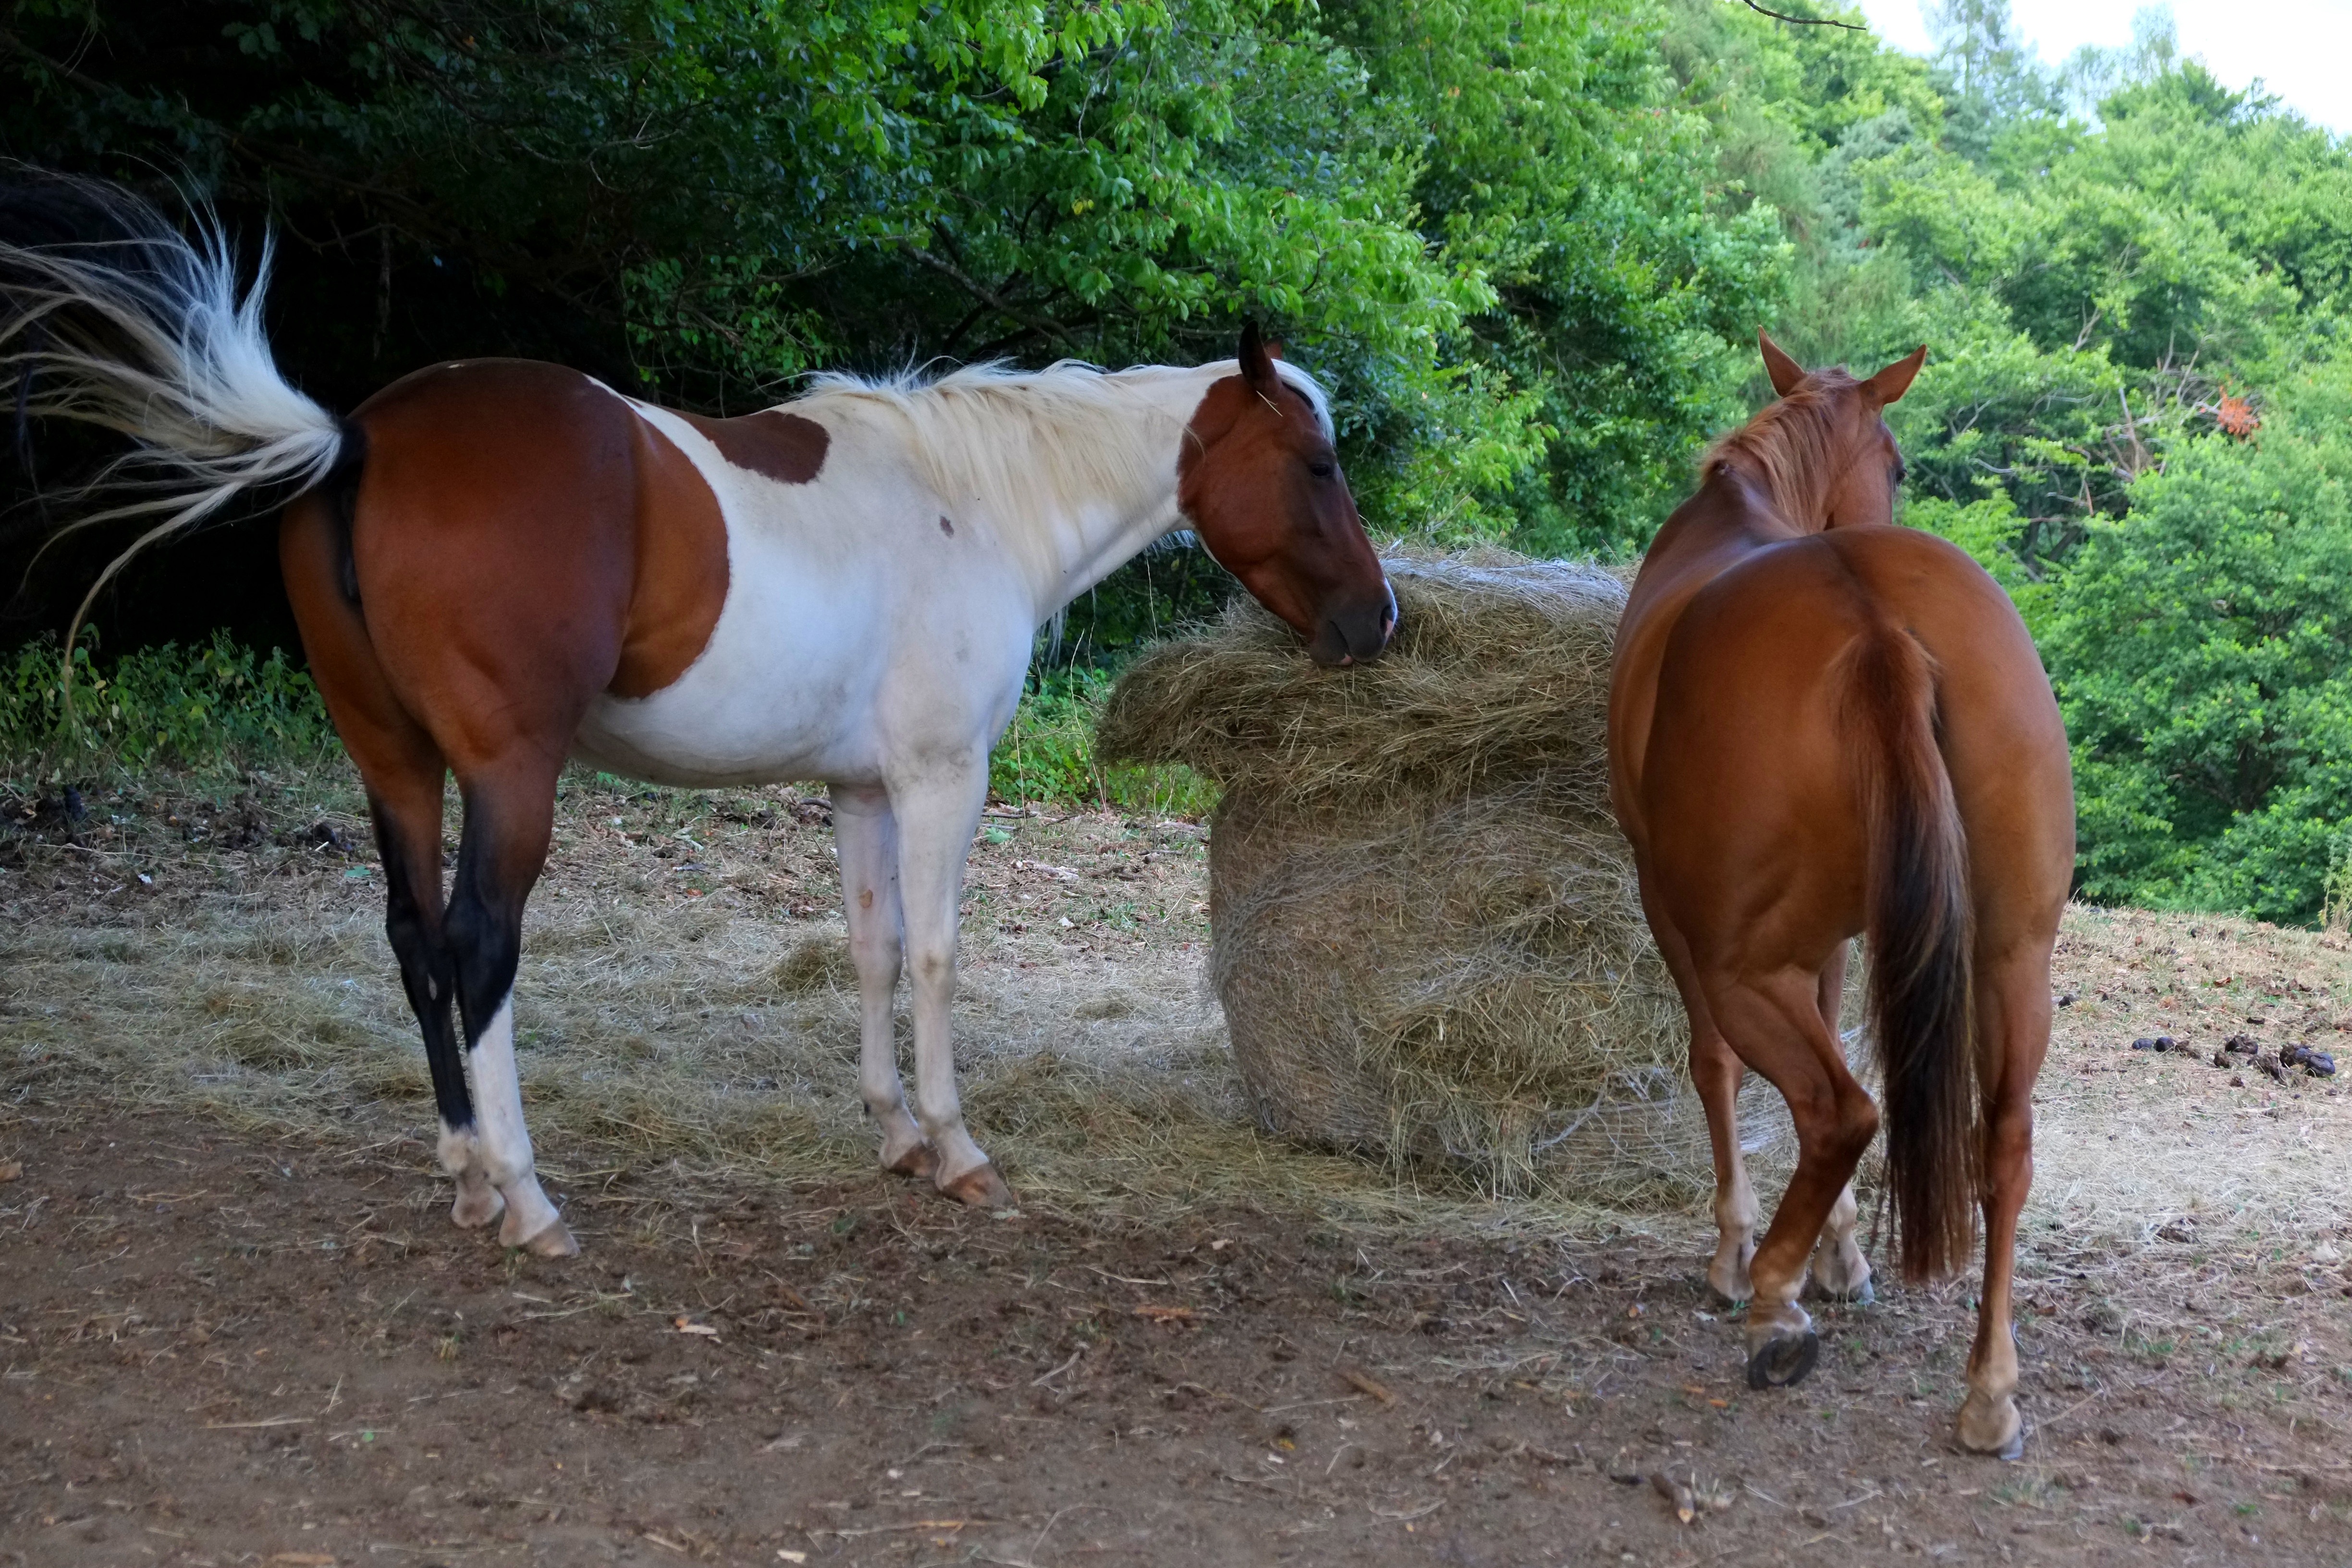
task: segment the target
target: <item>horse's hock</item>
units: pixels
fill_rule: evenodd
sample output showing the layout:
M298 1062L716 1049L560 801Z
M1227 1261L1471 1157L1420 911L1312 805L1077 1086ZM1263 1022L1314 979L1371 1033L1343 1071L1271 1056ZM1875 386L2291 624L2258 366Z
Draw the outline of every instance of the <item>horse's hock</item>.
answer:
M1305 1141L1454 1167L1495 1192L1548 1187L1560 1196L1619 1205L1685 1201L1709 1184L1704 1118L1687 1082L1683 1011L1643 923L1631 856L1608 806L1605 726L1611 648L1625 585L1598 567L1492 555L1389 562L1402 620L1389 653L1366 668L1318 670L1274 616L1244 600L1202 635L1161 647L1138 663L1113 694L1100 730L1105 756L1192 764L1225 788L1211 837L1212 980L1224 1007L1237 1064L1264 1124Z

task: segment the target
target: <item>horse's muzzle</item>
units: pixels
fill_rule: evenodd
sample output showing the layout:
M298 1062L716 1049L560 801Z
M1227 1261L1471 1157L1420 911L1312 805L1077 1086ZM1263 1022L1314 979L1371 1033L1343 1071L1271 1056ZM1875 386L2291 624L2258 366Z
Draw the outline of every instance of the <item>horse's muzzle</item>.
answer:
M1394 634L1401 618L1392 590L1383 579L1380 598L1359 603L1326 615L1316 637L1309 643L1308 653L1316 663L1330 668L1369 662L1378 658Z

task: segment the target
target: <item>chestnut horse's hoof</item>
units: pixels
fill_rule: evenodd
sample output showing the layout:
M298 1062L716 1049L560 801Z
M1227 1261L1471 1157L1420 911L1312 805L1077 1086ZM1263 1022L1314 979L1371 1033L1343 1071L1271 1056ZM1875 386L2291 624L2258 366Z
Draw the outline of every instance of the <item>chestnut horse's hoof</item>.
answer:
M1017 1207L1016 1196L1001 1177L992 1163L986 1163L940 1186L942 1194L970 1207L1001 1210Z
M1866 1276L1851 1290L1841 1289L1820 1283L1817 1279L1809 1284L1809 1293L1827 1301L1853 1306L1868 1306L1875 1303L1874 1286L1871 1279Z
M1794 1385L1810 1373L1818 1361L1820 1347L1818 1333L1809 1328L1800 1334L1780 1335L1767 1341L1751 1353L1747 1371L1748 1386L1755 1391Z
M930 1180L935 1176L939 1164L939 1157L935 1149L927 1143L917 1143L897 1158L885 1163L885 1172L907 1177Z
M2025 1426L2012 1398L2000 1400L1997 1405L1972 1392L1965 1401L1957 1422L1957 1437L1964 1448L2005 1461L2016 1461L2023 1456Z

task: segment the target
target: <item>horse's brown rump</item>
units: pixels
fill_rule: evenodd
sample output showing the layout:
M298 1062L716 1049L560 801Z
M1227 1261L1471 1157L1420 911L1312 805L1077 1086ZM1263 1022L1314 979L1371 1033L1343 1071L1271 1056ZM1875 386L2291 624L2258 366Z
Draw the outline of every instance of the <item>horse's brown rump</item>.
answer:
M352 510L351 547L363 615L380 633L426 626L436 648L377 647L415 712L448 712L446 683L481 678L507 699L526 693L534 723L557 723L566 737L588 693L644 696L674 681L706 645L726 595L726 531L716 496L683 453L623 399L578 372L534 362L486 360L436 366L404 378L364 403L352 418L367 437L367 461Z
M2018 924L2053 921L2065 895L2073 857L2072 812L2026 809L2028 802L2070 799L2063 731L2033 646L2007 600L1979 566L1948 542L1897 526L1857 525L1771 544L1716 578L1691 598L1666 642L1638 788L1643 817L1677 826L1654 842L1660 888L1685 937L1717 932L1746 966L1786 963L1818 970L1837 945L1864 930L1866 868L1864 842L1846 828L1864 814L1867 778L1846 717L1858 645L1874 634L1912 639L1932 662L1935 736L1962 819L1974 836L1996 835L2000 851L1970 865L1980 945L1999 947ZM1723 896L1737 888L1760 907Z

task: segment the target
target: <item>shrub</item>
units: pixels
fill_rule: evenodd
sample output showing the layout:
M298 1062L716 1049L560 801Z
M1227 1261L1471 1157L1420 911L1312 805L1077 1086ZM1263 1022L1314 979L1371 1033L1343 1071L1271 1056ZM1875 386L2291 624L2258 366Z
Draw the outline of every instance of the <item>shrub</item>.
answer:
M1102 765L1097 758L1094 731L1115 679L1112 672L1093 668L1041 671L1033 677L1014 717L991 758L991 794L995 798L1015 804L1037 803L1074 806L1097 805L1152 816L1200 816L1214 806L1218 791L1208 780L1181 764L1150 766Z
M318 764L340 755L341 749L310 678L275 648L264 658L217 631L207 644L184 647L176 644L131 651L102 666L93 656L94 637L76 647L68 710L55 639L37 639L20 647L0 671L0 771L47 777L105 768L173 767L199 772L255 765Z

